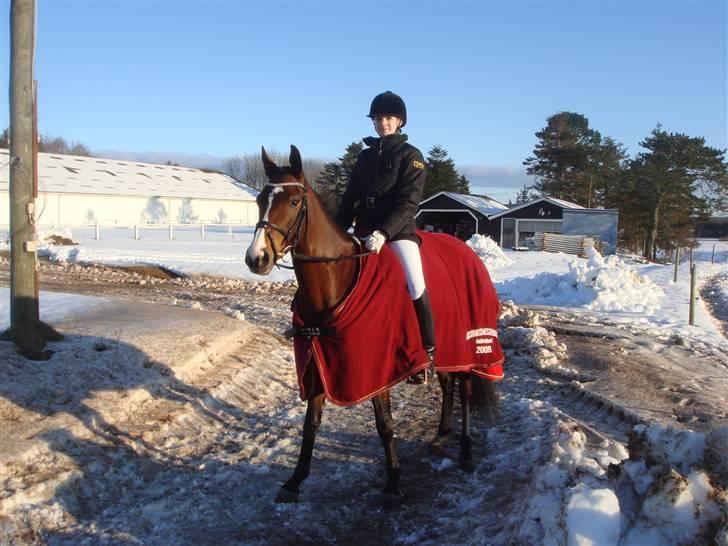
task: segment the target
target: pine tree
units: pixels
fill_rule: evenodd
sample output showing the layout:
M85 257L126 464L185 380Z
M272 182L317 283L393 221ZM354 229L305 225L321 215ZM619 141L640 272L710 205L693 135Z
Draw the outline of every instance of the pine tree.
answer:
M708 211L723 208L728 198L728 165L725 160L725 151L706 146L704 138L697 138L678 133L666 133L659 124L646 139L639 144L647 151L641 153L630 163L628 194L624 196L620 212L633 219L639 220L644 231L644 256L655 260L658 248L669 250L685 237L689 225L694 224L695 219L707 215Z
M516 204L524 204L538 198L538 194L533 190L532 186L524 185L521 189L517 194L516 199Z
M535 134L540 139L534 150L534 156L526 159L523 164L527 166L527 174L535 176L536 182L533 187L539 193L570 200L583 205L587 205L591 150L600 143L601 137L597 131L590 129L588 119L581 114L570 112L561 112L548 118L546 127Z
M442 146L436 145L431 148L428 154L427 161L428 165L427 174L423 195L423 200L443 191L448 191L462 193L469 193L467 192L459 192L459 178L453 160L448 157L448 153Z
M350 181L351 174L356 164L357 158L363 147L362 142L353 142L346 147L345 154L336 161L324 164L323 170L314 180L313 185L326 209L332 214L337 210L343 193Z

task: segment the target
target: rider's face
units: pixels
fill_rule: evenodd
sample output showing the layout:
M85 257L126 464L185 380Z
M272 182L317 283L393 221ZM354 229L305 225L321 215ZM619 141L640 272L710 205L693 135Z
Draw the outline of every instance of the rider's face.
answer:
M401 124L401 119L396 116L381 115L383 116L375 116L373 121L377 134L381 137L387 136L395 133Z

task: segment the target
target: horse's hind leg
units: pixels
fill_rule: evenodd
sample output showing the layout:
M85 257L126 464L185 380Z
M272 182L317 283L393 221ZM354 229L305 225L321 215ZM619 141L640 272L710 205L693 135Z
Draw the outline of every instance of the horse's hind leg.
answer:
M383 504L387 507L395 507L399 505L401 500L401 494L399 486L400 472L400 466L394 445L394 436L390 402L390 394L387 390L385 393L375 396L372 400L374 408L377 430L382 441L385 450L388 476L386 485L384 489Z
M451 431L454 400L454 390L455 376L451 373L438 373L438 377L442 391L442 398L440 422L436 436L430 443L430 448L431 452L437 455L444 456L444 444Z
M472 454L472 440L470 432L470 400L472 389L472 377L468 374L462 374L459 383L459 388L462 411L462 428L460 442L460 453L459 464L461 469L470 472L475 469L475 465Z
M297 464L292 477L281 487L276 498L276 502L297 502L299 494L299 486L309 475L313 449L316 436L320 426L323 408L325 403L325 395L321 394L309 400L303 430L303 438L300 452Z

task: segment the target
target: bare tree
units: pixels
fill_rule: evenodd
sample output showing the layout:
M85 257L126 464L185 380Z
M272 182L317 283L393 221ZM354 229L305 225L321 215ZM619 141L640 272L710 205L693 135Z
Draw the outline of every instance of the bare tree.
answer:
M92 155L88 147L81 143L77 142L68 143L64 138L60 137L41 136L40 139L38 148L40 152L52 153L82 156L92 156Z
M222 172L234 179L238 181L243 181L244 169L244 165L243 158L239 155L234 155L223 160L222 167Z
M303 164L304 172L308 181L312 183L323 173L326 163L325 161L318 159L304 159Z
M264 170L263 164L259 153L253 154L246 154L242 156L243 166L243 182L249 186L257 190L261 190L268 180ZM285 165L288 161L288 156L275 150L266 150L275 163L279 165Z

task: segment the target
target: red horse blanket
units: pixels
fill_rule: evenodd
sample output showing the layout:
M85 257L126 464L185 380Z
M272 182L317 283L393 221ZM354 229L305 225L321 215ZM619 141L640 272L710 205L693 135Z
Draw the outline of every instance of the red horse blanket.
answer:
M334 327L336 334L307 337L300 334L294 338L294 348L301 398L305 400L323 391L328 399L336 405L347 406L369 399L428 366L428 358L422 346L414 308L407 291L404 274L394 253L385 245L379 255L370 255L361 259L359 277L352 290L321 326L325 330ZM437 344L435 363L438 371L468 371L495 380L503 378L503 353L497 338L496 326L499 304L492 282L484 265L475 253L461 241L448 235L417 232L422 239L421 252L426 283L432 304ZM293 300L293 327L304 326ZM311 379L314 365L321 379L320 388Z

